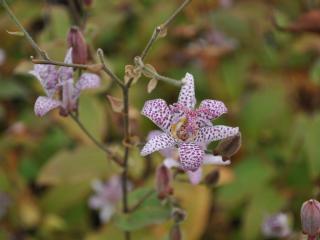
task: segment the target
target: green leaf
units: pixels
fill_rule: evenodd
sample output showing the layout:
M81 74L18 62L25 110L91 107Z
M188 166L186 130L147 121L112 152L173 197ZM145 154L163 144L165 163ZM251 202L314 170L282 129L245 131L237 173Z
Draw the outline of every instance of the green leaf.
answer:
M268 214L272 214L279 211L284 204L284 199L276 192L272 188L268 187L263 187L259 193L260 194L255 194L251 200L249 205L245 212L244 217L244 224L242 229L243 231L243 239L250 240L257 239L261 239L256 237L258 237L261 231L261 225L264 219Z
M117 216L115 220L117 226L123 230L130 231L136 230L150 225L157 224L161 223L168 219L169 219L171 213L171 209L168 203L162 203L157 197L155 192L149 197L147 198L141 206L131 213L127 214L121 214ZM130 193L129 199L130 205L136 203L138 199L140 199L146 194L150 191L150 188L142 188Z
M235 180L231 184L227 185L220 189L219 200L224 204L230 206L234 206L238 204L242 201L251 196L253 196L259 192L265 187L266 183L270 180L273 175L273 170L261 162L261 160L257 157L251 157L243 160L236 166L235 171Z
M83 199L90 191L90 184L86 183L82 183L78 184L68 184L54 187L50 191L45 194L41 200L41 207L46 211L44 212L58 213L62 213L67 209L80 202L84 200Z
M85 182L90 182L91 180L100 176L106 176L116 170L111 168L111 161L108 160L106 155L101 150L94 146L82 146L72 151L65 150L58 153L51 158L44 166L41 170L40 174L38 178L38 183L41 184L57 185L66 184L73 184Z
M312 177L315 178L319 176L320 172L320 150L319 146L320 138L320 115L318 114L311 119L305 130L305 149L307 154L309 167L309 171Z
M320 84L320 59L318 59L313 65L311 68L310 73L309 72L310 76L310 77L312 81L313 82L317 84Z
M25 98L28 94L26 89L21 85L11 80L2 80L1 82L0 95L0 99L4 99L19 98Z
M79 108L80 120L87 129L95 138L99 139L103 139L105 132L107 124L107 120L105 112L105 108L103 104L98 100L92 96L86 95L85 93L80 96ZM57 116L57 119L74 138L80 139L84 142L88 144L93 144L91 140L83 132L78 125L73 122L70 118L62 118L59 116Z

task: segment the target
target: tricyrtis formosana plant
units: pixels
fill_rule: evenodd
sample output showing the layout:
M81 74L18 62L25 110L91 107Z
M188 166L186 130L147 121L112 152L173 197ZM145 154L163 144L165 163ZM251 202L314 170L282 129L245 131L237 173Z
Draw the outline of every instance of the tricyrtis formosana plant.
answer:
M83 12L78 12L76 7L71 13L76 26L70 27L70 31L66 38L69 49L65 49L66 55L64 62L55 61L50 58L45 50L41 49L10 9L6 1L1 0L2 5L10 17L16 24L20 31L11 34L25 37L37 53L37 57L30 58L34 65L34 69L29 72L40 82L43 89L43 96L39 96L35 102L34 109L35 114L40 117L45 117L51 110L58 109L61 117L68 118L78 124L79 127L98 148L106 153L111 160L120 167L122 172L120 176L115 173L108 181L95 180L92 184L95 194L90 198L88 203L91 208L99 211L99 215L101 222L115 221L116 225L124 232L125 239L132 239L131 231L151 224L162 222L170 218L173 220L172 230L168 234L171 240L183 239L179 225L184 219L188 209L182 210L179 201L175 199L173 181L180 181L178 175L187 174L192 184L207 184L212 186L217 180L219 175L216 169L203 178L202 166L206 164L225 165L230 164L230 157L238 150L241 140L238 127L214 126L211 122L228 111L227 107L220 101L208 99L204 100L196 108L195 84L193 75L188 73L180 80L160 75L156 70L156 66L152 66L144 62L155 41L167 35L167 28L178 14L192 1L185 0L164 23L156 27L151 37L142 53L134 58L132 63L122 67L125 73L123 77L116 75L106 64L104 53L101 49L97 50L97 56L98 62L89 62L89 50L94 48L86 43L84 35L87 18ZM120 153L112 146L108 146L94 137L82 122L80 108L82 91L91 88L99 88L101 84L100 76L102 72L108 75L122 91L122 99L107 95L114 112L121 113L123 125L123 139L119 144L124 153ZM135 82L139 80L142 75L151 79L148 85L148 92L152 92L159 82L181 88L177 102L169 105L162 99L147 100L140 114L148 118L159 127L162 131L152 131L146 138L146 142L138 142L136 137L131 134L129 108L130 102L129 93ZM130 177L129 158L133 148L140 148L141 156L146 156L159 150L164 158L163 164L157 167L155 177L155 187L150 188L132 183ZM85 1L70 1L77 4L82 10L91 5L93 1ZM223 141L213 150L208 147L211 142L221 140ZM116 207L122 204L122 214Z

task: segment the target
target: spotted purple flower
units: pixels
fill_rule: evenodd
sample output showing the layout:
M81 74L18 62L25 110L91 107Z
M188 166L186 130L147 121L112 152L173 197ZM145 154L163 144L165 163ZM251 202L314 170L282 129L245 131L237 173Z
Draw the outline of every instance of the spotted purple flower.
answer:
M266 217L262 225L262 234L267 238L284 238L289 236L292 231L289 225L289 220L287 215L283 213L278 213Z
M73 111L77 110L78 103L78 99L82 90L90 88L96 88L100 86L100 78L98 75L90 73L83 73L80 77L78 81L74 84L73 73L73 68L69 67L61 67L57 69L54 65L50 65L36 64L33 70L29 72L36 77L39 81L43 88L47 96L42 96L38 97L36 101L34 106L34 110L36 115L41 117L47 114L51 110L56 108L60 108L62 115L67 115ZM65 58L65 63L72 64L72 49L70 48ZM57 98L56 96L61 90L61 95Z
M99 217L102 222L108 222L112 216L116 211L116 207L118 203L122 197L121 178L118 176L112 176L109 181L103 182L100 180L93 180L92 187L95 193L93 196L91 196L88 203L90 208L97 210L99 210ZM128 188L131 188L130 183Z
M173 148L167 148L160 150L161 155L165 158L164 160L164 164L167 168L171 169L172 168L178 168L183 170L180 163L179 154L176 148L172 147ZM224 161L221 156L215 156L211 154L204 154L203 161L202 165L219 165L223 166L228 165L232 162L230 160L226 160ZM202 179L202 168L201 166L195 171L189 171L187 170L186 172L189 178L190 183L195 185L200 183ZM156 136L162 133L161 131L156 130L149 132L148 139L151 139ZM207 147L203 146L201 147L204 149Z
M162 133L150 139L142 149L141 155L144 156L163 149L177 147L179 154L180 167L184 170L193 172L197 171L204 161L205 154L204 147L211 142L223 139L238 134L239 129L225 126L213 126L211 121L226 113L227 109L223 102L214 100L203 100L200 104L199 108L195 109L196 100L194 86L194 80L192 75L187 73L184 79L182 80L184 84L181 89L177 103L168 106L164 100L160 99L150 100L146 102L143 108L142 113L162 129Z

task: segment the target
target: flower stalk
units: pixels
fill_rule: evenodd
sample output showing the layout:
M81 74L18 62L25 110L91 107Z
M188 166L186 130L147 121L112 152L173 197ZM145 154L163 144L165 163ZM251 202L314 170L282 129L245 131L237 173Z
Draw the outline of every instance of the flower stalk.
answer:
M103 51L100 48L97 52L101 64L78 64L55 61L50 59L46 51L42 50L27 31L22 25L11 10L5 0L0 0L0 3L4 8L12 20L16 24L38 55L38 59L32 57L31 60L34 64L53 65L55 66L70 67L77 69L85 70L97 73L102 70L122 89L123 96L122 96L124 105L123 116L123 121L124 131L123 142L128 143L130 139L129 104L129 96L130 88L135 78L132 78L126 82L121 80L105 63ZM153 192L149 193L144 197L139 202L133 209L130 209L128 199L128 165L130 150L130 144L124 144L124 148L123 159L121 159L113 153L110 149L106 147L91 135L91 134L79 119L76 113L70 112L69 115L80 128L93 142L100 149L107 153L111 158L115 162L122 167L122 182L121 180L123 211L124 213L128 213L141 205ZM168 26L174 19L192 0L184 0L183 2L164 23L157 27L155 29L146 46L140 56L135 59L135 64L141 67L142 70L152 75L156 79L177 86L181 86L182 82L177 80L162 76L146 67L143 62L154 43L160 36L163 36L166 31ZM131 236L130 232L126 231L124 233L126 240L130 240ZM69 0L69 4L74 2ZM79 18L77 22L80 23Z

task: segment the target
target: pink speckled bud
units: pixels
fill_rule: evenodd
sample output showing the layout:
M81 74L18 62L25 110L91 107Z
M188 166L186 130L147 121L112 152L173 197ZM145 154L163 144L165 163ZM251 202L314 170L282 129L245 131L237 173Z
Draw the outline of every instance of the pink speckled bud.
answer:
M162 165L158 167L156 171L156 188L158 195L159 199L163 199L167 197L173 193L173 190L171 185L172 181L172 178L170 170L166 167L166 166Z
M181 231L180 226L179 224L176 224L171 228L170 233L170 238L168 239L173 240L182 240L182 235Z
M311 199L305 202L304 202L301 208L301 217L302 229L303 233L304 233L309 236L309 239L316 239L315 237L319 234L320 230L320 204L317 200Z
M94 0L83 0L84 5L88 7L90 7L92 5L93 1Z
M72 48L72 62L76 64L85 64L87 63L88 55L88 50L86 42L84 37L82 33L78 27L71 27L70 31L69 31L67 39L68 47L71 48Z

